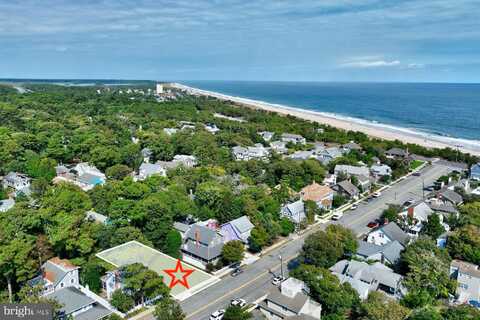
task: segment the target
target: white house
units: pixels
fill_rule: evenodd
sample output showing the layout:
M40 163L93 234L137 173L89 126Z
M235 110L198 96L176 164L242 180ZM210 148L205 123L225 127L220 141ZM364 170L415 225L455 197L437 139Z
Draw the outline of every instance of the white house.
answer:
M270 143L270 146L272 150L279 154L285 154L288 152L288 148L286 146L287 143L283 141L274 141Z
M236 161L246 161L255 159L256 160L267 160L270 155L270 150L262 145L260 144L255 144L255 146L251 147L246 147L236 146L232 148L232 153Z
M375 164L370 167L370 168L372 175L377 178L385 176L389 176L392 174L392 170L390 167L390 166L383 164Z
M103 173L94 166L92 166L85 162L79 163L73 166L71 165L60 165L56 167L56 172L57 176L53 180L54 183L64 182L68 182L79 186L82 190L87 191L93 189L97 185L101 185L105 183L106 177L104 173Z
M273 138L274 134L275 133L267 131L263 131L258 133L265 141L269 142Z
M16 194L23 193L28 195L30 192L30 187L31 179L26 175L21 173L15 172L10 172L3 178L2 182L3 186L4 189L9 188L11 188L15 190Z
M29 285L33 286L40 285L43 287L43 295L49 294L66 287L79 285L79 267L74 265L68 260L54 257L44 263L41 268L41 274L35 278L29 281Z
M342 173L347 175L350 176L362 176L369 177L370 173L369 169L367 167L363 166L340 165L339 165L335 165L334 172L337 176Z
M457 281L456 297L456 301L460 303L469 303L478 307L480 304L480 271L479 266L464 261L458 260L452 260L450 267L450 277Z
M320 320L322 307L319 303L313 300L305 293L307 289L303 281L293 278L289 278L281 283L279 291L277 288L272 289L265 299L258 305L259 309L268 320L291 319L306 319L311 320L315 319Z
M0 212L5 212L9 210L14 207L15 203L15 200L11 198L8 199L0 200Z
M176 162L188 168L189 168L193 167L197 165L197 159L195 156L191 155L175 155L172 161L175 162Z
M134 180L138 181L142 181L154 175L159 175L165 177L166 175L166 170L162 165L155 163L156 164L146 163L142 163L140 167L139 166L138 175L134 176Z
M302 199L298 200L298 201L291 203L285 205L281 207L280 215L289 219L296 224L299 224L306 219L306 215L304 203Z
M215 134L221 130L214 124L212 123L210 124L208 124L204 125L205 129L206 130L211 133L214 134Z

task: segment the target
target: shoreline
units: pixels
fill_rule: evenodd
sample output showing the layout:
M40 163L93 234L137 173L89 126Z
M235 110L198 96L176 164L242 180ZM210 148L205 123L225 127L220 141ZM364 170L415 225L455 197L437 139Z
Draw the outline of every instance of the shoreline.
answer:
M448 147L465 153L480 156L480 141L447 137L415 131L415 129L404 128L391 125L373 122L366 120L336 115L332 114L265 102L246 98L236 97L214 92L191 87L174 82L171 86L178 89L183 90L191 94L212 97L225 101L231 101L254 109L258 109L285 115L290 115L305 120L312 121L327 125L341 129L362 132L371 137L389 140L398 140L404 143L411 143L420 145L429 148L444 148Z

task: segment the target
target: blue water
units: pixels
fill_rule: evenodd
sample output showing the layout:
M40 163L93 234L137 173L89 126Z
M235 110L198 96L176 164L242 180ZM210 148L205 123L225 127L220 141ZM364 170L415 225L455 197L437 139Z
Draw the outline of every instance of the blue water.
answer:
M480 140L480 84L405 83L334 83L312 82L262 82L230 81L181 81L185 85L238 97L248 98L261 101L351 117L406 128L413 129L431 134L466 139Z

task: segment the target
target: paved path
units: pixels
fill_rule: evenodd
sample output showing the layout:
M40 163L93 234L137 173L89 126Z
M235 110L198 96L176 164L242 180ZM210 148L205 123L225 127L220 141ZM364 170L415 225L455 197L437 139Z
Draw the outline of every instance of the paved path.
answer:
M209 319L209 315L216 310L227 307L231 299L242 298L249 302L253 302L265 295L275 287L270 283L274 273L280 274L279 254L283 256L285 273L287 269L287 264L296 257L301 249L305 237L312 232L323 229L332 222L328 222L317 227L273 250L254 263L245 267L244 272L237 277L225 276L220 282L182 302L181 305L189 320L204 320ZM366 224L380 216L383 210L390 203L402 203L411 198L422 199L423 185L430 186L437 178L451 170L450 168L442 165L432 165L422 170L422 176L410 176L399 182L383 192L381 197L368 203L359 205L357 209L348 212L337 222L351 229L360 236L368 231ZM141 320L153 320L153 315L147 315Z

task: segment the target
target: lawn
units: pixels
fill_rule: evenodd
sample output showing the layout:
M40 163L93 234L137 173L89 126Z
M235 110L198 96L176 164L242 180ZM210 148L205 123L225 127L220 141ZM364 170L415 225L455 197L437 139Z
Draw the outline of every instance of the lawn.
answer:
M424 164L424 161L418 160L413 160L410 164L410 169L413 170L417 169L419 167Z
M113 248L108 249L97 254L97 257L113 265L118 268L128 264L141 263L150 269L156 272L163 277L165 283L169 285L171 277L162 270L168 269L175 269L177 259L171 257L159 251L149 247L136 241L131 241ZM201 287L215 281L215 278L207 273L184 262L181 262L184 268L196 270L188 277L188 281L190 288ZM171 295L176 298L187 290L186 288L180 285L177 285L171 289Z

